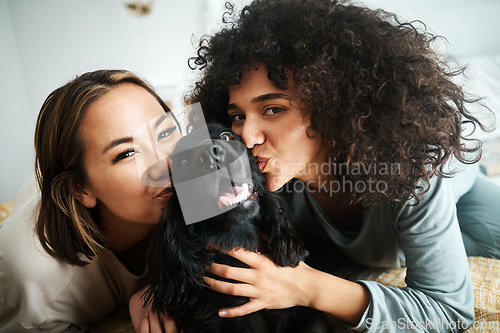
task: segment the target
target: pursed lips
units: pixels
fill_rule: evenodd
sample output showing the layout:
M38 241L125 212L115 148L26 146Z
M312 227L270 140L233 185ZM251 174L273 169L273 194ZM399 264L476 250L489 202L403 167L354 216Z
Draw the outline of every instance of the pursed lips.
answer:
M258 156L255 158L258 167L261 173L263 173L268 163L269 159L270 158L263 158Z
M166 200L170 199L174 191L173 187L167 187L154 198L157 198L162 200Z

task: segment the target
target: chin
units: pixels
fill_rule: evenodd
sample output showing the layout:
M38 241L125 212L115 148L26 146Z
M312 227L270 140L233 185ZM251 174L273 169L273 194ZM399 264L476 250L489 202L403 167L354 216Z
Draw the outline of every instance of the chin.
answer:
M265 174L266 178L266 182L264 186L267 191L269 191L273 192L278 190L282 188L286 183L292 179L293 178L287 179L289 178L278 177L273 175Z

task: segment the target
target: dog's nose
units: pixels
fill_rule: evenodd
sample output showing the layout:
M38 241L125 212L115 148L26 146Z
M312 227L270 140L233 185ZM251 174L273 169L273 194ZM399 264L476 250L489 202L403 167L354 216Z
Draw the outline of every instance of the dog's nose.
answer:
M227 149L224 147L223 143L215 141L216 142L212 141L212 142L205 144L199 153L198 157L198 161L203 168L209 170L213 170L220 169L226 162Z

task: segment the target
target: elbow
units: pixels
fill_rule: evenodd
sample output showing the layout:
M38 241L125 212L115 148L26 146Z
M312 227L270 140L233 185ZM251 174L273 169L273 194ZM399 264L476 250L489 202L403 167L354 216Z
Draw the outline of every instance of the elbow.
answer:
M460 305L456 304L454 306L448 305L447 308L447 327L449 332L461 332L472 326L475 319L475 312L473 295L471 290L470 296L467 301L461 302Z
M443 317L428 324L437 331L448 332L461 332L465 331L473 325L474 319L474 308L470 309L463 308L458 311L449 311L452 310L448 308L447 315Z
M464 331L473 325L475 318L475 308L474 293L472 285L470 278L465 280L461 288L461 292L455 297L454 301L453 306L449 305L450 309L449 314L454 314L449 320L454 320L457 327L454 331L459 332Z
M475 319L474 303L471 304L473 305L468 306L461 311L457 319L457 324L461 322L461 326L457 325L457 332L459 332L463 331L472 326L473 323Z
M465 298L463 303L464 305L461 309L461 311L458 311L460 320L462 320L466 325L468 327L472 326L473 323L475 319L475 308L474 293L471 282L467 287L465 292L464 294Z

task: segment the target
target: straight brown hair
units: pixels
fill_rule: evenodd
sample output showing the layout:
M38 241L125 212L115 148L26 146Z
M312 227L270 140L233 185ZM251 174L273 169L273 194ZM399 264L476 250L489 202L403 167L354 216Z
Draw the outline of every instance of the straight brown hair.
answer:
M36 231L43 247L50 255L73 265L82 266L88 264L90 259L110 247L100 229L96 209L88 209L79 202L76 197L86 180L87 175L82 162L85 151L85 145L79 135L79 128L88 107L111 89L123 83L133 83L145 89L155 97L167 113L170 109L155 92L151 85L131 72L123 70L99 70L81 75L51 93L42 105L36 124L35 135L35 166L37 182L41 192L41 202L36 224Z

